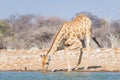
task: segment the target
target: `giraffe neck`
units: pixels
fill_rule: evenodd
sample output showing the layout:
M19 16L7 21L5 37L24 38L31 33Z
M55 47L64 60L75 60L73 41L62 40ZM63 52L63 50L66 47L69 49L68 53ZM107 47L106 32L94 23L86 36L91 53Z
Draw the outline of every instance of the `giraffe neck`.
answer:
M46 55L47 57L49 54L53 54L57 49L57 48L63 39L64 38L64 34L62 30L63 30L62 27L60 29L55 36L51 46Z

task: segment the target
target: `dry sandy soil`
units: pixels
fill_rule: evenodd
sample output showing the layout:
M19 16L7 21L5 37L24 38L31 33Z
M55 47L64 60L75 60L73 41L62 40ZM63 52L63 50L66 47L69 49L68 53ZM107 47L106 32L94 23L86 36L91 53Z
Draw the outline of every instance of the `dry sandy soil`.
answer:
M0 70L3 71L11 70L16 71L41 71L41 59L40 55L45 53L48 51L46 50L0 50ZM76 71L85 71L84 68L85 64L88 64L89 69L87 71L120 71L120 49L118 48L106 48L108 49L102 48L96 49L91 49L89 54L87 54L85 49L83 49L83 53L81 63L79 66L79 70ZM58 51L53 55L49 65L48 70L52 71L57 70L57 71L66 70L67 68L67 58L64 50L60 50L62 51ZM76 68L75 67L78 63L80 55L80 54L79 50L73 50L66 52L69 54L70 58L70 64L72 68ZM87 55L89 56L87 58L86 54ZM89 61L85 60L88 59Z

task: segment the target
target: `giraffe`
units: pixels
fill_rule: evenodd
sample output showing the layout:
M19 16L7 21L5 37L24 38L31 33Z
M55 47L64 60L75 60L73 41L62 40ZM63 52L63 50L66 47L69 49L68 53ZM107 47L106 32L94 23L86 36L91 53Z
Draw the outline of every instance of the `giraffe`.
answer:
M73 20L69 22L65 22L61 27L57 33L54 38L51 46L47 52L46 55L45 54L42 58L42 70L48 70L46 69L45 68L47 62L48 66L47 64L48 67L50 59L48 59L49 54L50 55L53 55L59 46L59 44L63 41L65 48L65 53L68 57L67 58L68 71L71 71L71 69L69 61L69 54L66 52L73 49L78 48L82 49L82 42L81 42L86 36L86 41L87 53L89 53L90 47L90 40L91 30L90 32L92 22L91 21L86 15L82 14L78 15L77 17L73 18ZM87 68L87 63L86 66Z

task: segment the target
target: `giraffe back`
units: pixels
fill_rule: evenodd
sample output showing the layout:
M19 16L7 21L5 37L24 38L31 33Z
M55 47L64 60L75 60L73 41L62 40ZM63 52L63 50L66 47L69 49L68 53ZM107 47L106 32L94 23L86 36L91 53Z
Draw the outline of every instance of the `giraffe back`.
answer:
M71 40L74 40L75 36L76 37L81 40L83 40L87 32L88 33L90 33L91 25L91 20L86 16L82 14L83 15L80 15L76 17L70 22L65 23L63 28L66 28L64 30L66 31L64 31L66 36L64 37L68 38L71 38ZM87 31L87 29L88 29L88 30ZM88 32L88 31L89 31L90 32Z

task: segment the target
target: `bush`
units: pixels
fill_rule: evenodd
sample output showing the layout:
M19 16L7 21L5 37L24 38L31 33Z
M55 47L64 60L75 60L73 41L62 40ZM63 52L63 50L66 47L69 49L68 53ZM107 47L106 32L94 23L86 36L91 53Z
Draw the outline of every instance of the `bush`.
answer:
M43 16L27 15L17 15L13 16L12 16L8 19L4 20L0 20L0 48L5 48L20 49L29 49L34 46L39 48L40 49L49 48L52 42L53 37L55 33L59 30L60 26L65 22L65 20L55 17L53 17L47 18ZM117 42L113 44L113 38L115 41L119 41L120 37L119 36L115 37L117 36L115 35L119 35L120 31L120 20L112 21L110 22L103 18L100 18L88 12L82 12L75 15L83 14L83 13L87 15L92 21L92 28L91 30L92 34L91 41L91 45L94 47L106 47L106 48L111 47L119 47L120 45L119 43L117 46L114 46L118 43ZM98 42L96 43L94 40L94 39ZM98 45L99 43L99 46Z

